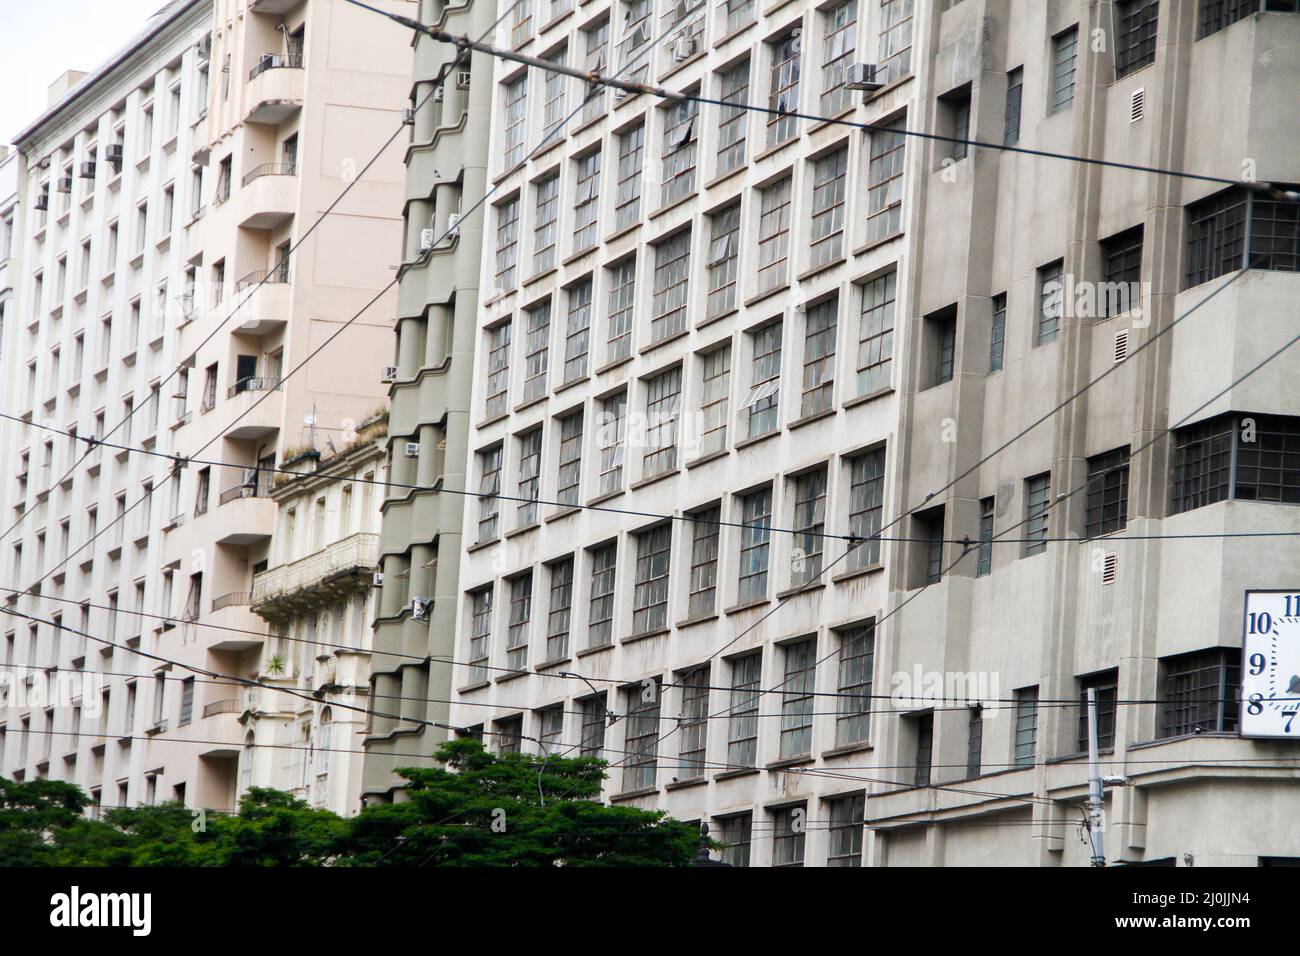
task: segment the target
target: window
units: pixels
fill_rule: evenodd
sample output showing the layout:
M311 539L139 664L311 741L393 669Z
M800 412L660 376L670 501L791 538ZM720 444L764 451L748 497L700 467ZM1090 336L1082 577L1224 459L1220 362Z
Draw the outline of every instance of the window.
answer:
M588 629L588 641L590 648L611 644L615 587L615 573L617 549L617 544L612 542L590 551L591 577Z
M1281 271L1300 271L1300 221L1295 204L1272 200L1233 188L1188 207L1188 241L1189 245L1187 286L1192 286L1243 267L1249 262L1250 267Z
M480 492L478 530L478 542L484 542L495 539L499 533L498 519L500 508L500 476L502 464L502 445L498 445L477 454L480 477Z
M1035 686L1014 691L1015 709L1015 719L1013 749L1014 765L1018 767L1033 766L1035 761L1037 720L1038 688Z
M931 345L934 351L933 357L934 381L937 386L951 381L954 375L957 322L956 307L954 306L943 310L937 314L925 317Z
M1161 659L1162 706L1161 737L1166 738L1202 732L1236 732L1238 725L1238 712L1240 692L1240 650L1236 648L1215 648Z
M779 404L782 324L776 321L751 334L753 352L750 391L745 404L748 410L748 435L752 438L774 431L779 427Z
M623 0L621 6L624 16L622 36L617 46L618 59L617 63L621 75L632 81L644 80L648 73L648 66L643 51L651 40L650 18L652 10L651 0ZM639 64L630 70L634 63Z
M730 34L753 22L755 18L755 5L754 0L724 0L727 13L726 33Z
M509 364L511 345L511 323L507 321L487 330L487 373L485 417L492 419L505 415L509 409Z
M723 845L720 861L735 867L748 867L750 863L750 853L752 826L752 812L720 819L721 831L719 840ZM745 0L746 5L752 7L753 0ZM729 7L733 0L728 0Z
M797 111L799 107L799 83L800 71L801 29L795 28L782 38L771 44L771 60L768 103L769 109L775 111L768 114L767 146L771 148L792 138L797 131L797 119L788 113Z
M806 805L800 805L778 809L773 812L774 823L773 840L773 867L802 867L804 863L804 856L806 833Z
M686 330L691 233L689 229L680 232L654 247L655 255L651 328L651 344L661 342Z
M559 176L557 172L541 180L534 186L535 198L533 263L533 274L537 275L553 268L555 261L555 250L557 239L557 231L559 183Z
M579 505L584 418L582 408L559 419L560 442L559 447L559 460L557 482L557 500L561 505L574 506Z
M542 447L542 428L539 426L518 437L520 458L516 493L519 499L516 516L516 527L522 528L536 523L539 492L540 463Z
M758 257L758 294L770 292L786 284L790 242L790 212L792 179L788 176L759 192L761 205L759 224Z
M531 615L533 577L531 572L527 572L510 580L510 604L506 651L506 666L513 670L521 670L527 667L528 659L528 633Z
M1107 317L1122 314L1141 304L1140 284L1143 237L1143 228L1139 226L1101 242L1101 249L1103 268L1103 288L1099 291L1097 304L1100 316Z
M847 560L848 568L853 571L880 564L880 541L878 537L882 522L885 464L885 448L881 447L850 459L849 533L863 542L851 545L852 552Z
M195 678L190 677L182 679L181 686L181 698L179 711L178 726L186 726L191 722L193 713Z
M995 500L992 496L980 500L980 515L979 519L977 565L976 576L985 576L991 573L993 535L995 510Z
M887 68L887 83L910 74L910 69L914 0L880 0L880 30L879 59Z
M681 780L695 780L704 776L709 715L708 709L710 670L708 664L693 670L679 680L682 695L678 729L681 738L679 754L680 767L676 776Z
M700 399L700 411L702 418L700 448L702 456L724 450L726 446L729 401L731 349L729 344L703 354L702 359L702 389Z
M603 750L607 715L606 696L602 694L585 699L580 702L580 711L582 723L579 750L579 756L600 758Z
M662 148L662 175L660 205L665 206L692 193L695 188L695 176L697 160L697 122L698 104L693 100L677 101L664 109L664 136Z
M989 367L990 373L1001 370L1004 364L1006 311L1007 303L1006 293L993 296L991 301L992 311L990 342L990 354Z
M633 257L624 260L609 270L610 283L608 309L609 313L606 358L608 364L628 358L631 353L632 334L635 297L635 281L636 261Z
M570 557L550 566L550 591L548 609L546 648L546 661L551 662L568 658L573 589L573 559Z
M839 647L838 662L838 711L836 719L836 746L840 747L868 741L873 698L874 636L875 626L873 622L838 632Z
M920 576L920 583L926 586L937 583L941 580L944 572L943 555L945 516L945 506L938 506L916 514L913 519L919 554L921 559Z
M870 153L867 186L868 198L867 221L867 242L873 243L902 232L903 169L905 136L899 131L904 128L905 119L902 118L870 133Z
M557 71L547 70L545 74L543 94L543 142L549 141L559 128L566 118L566 91L569 78L564 74ZM562 48L553 54L544 57L546 62L561 66L565 65L567 57L567 49Z
M759 686L761 677L761 653L753 653L734 659L731 665L731 681L728 714L728 748L727 763L730 770L755 766L760 700Z
M737 203L710 217L711 232L707 266L709 271L709 289L707 301L707 316L712 319L735 310L737 303L737 283L741 205Z
M496 285L498 295L511 291L516 287L518 250L519 212L519 200L516 198L497 206L496 261Z
M573 248L575 253L595 247L598 241L601 161L602 154L599 149L576 160L575 232Z
M721 512L717 506L693 514L691 521L692 544L688 607L688 619L702 618L715 612Z
M590 72L605 72L608 61L609 21L605 20L598 25L583 31L586 58L585 67ZM581 122L585 124L605 115L605 98L604 87L598 84L587 84L582 107Z
M1157 36L1158 0L1120 0L1113 6L1117 24L1117 35L1115 55L1116 77L1121 77L1154 62Z
M625 747L627 754L622 780L624 792L633 792L654 787L657 767L658 726L660 710L661 680L655 677L653 682L625 689L626 737Z
M896 273L891 271L866 282L862 288L862 311L857 364L858 396L867 395L890 387L892 376L892 355L895 311Z
M564 716L564 710L562 705L542 709L538 713L540 730L539 741L542 752L546 754L556 753L562 745Z
M784 646L785 678L781 688L781 704L780 759L811 754L815 682L816 654L815 637Z
M600 466L601 470L598 495L602 497L622 491L627 392L623 390L601 402L600 424L597 436L600 449Z
M1179 513L1227 499L1300 504L1300 419L1278 416L1230 414L1176 430L1174 434L1172 478L1172 512Z
M847 68L853 61L857 23L857 0L847 0L820 13L823 32L822 63L822 91L820 101L820 114L832 117L852 106L852 92L845 87Z
M1085 515L1085 537L1091 538L1123 530L1127 522L1128 492L1130 467L1129 462L1129 446L1087 459L1088 468Z
M846 146L820 158L814 162L813 179L813 199L811 249L811 266L815 268L826 265L842 258L843 248L843 232L845 213L845 191L848 151Z
M1004 116L1004 124L1003 145L1018 145L1020 132L1023 88L1023 67L1017 67L1007 73L1007 89Z
M861 867L863 843L865 804L865 796L861 793L828 801L830 816L830 842L827 865L831 867Z
M1049 516L1050 472L1029 478L1025 480L1026 510L1025 541L1023 553L1026 557L1045 552Z
M741 605L766 598L769 557L771 506L771 486L750 493L741 497L742 521L745 526L741 529L739 571L739 601Z
M740 167L744 163L747 132L750 111L736 104L746 103L749 95L750 73L750 63L748 59L720 74L719 98L723 101L719 114L718 176Z
M933 729L934 717L933 712L914 716L915 748L915 763L913 783L916 786L929 786L931 779L933 747Z
M654 477L676 469L678 456L677 437L682 370L677 366L646 381L647 400L646 415L645 453L643 457L643 478Z
M1088 690L1094 690L1096 698L1098 751L1112 750L1114 746L1118 670L1111 670L1079 679L1079 699L1080 703L1078 719L1077 750L1083 752L1089 751L1089 725Z
M1056 340L1059 330L1062 311L1063 288L1062 290L1063 262L1059 261L1038 269L1039 301L1039 313L1036 331L1035 345L1043 345Z
M494 721L495 734L498 744L498 751L500 755L521 753L523 728L522 717L518 716Z
M639 221L640 213L641 180L645 135L645 127L643 123L617 136L619 150L615 204L615 227L618 231L629 227Z
M549 297L539 304L527 309L526 322L524 401L528 401L545 396L547 388L547 374L549 366L549 345L551 322L551 301Z
M636 634L656 632L667 628L668 588L670 559L671 525L664 524L636 535L637 545L637 555L634 587L632 632Z
M1052 39L1052 64L1053 68L1051 94L1049 113L1056 113L1070 106L1073 100L1076 66L1078 38L1078 27L1072 27Z
M823 557L827 484L827 468L824 466L799 476L794 480L794 549L792 557L792 583L797 586L811 582L820 577L823 565Z
M1293 0L1257 0L1201 0L1200 15L1200 27L1198 38L1202 38L1225 28L1259 10L1296 11Z
M593 285L591 279L586 279L568 289L568 312L565 339L563 382L568 384L586 376L588 369L589 348Z
M525 159L525 137L527 122L526 97L527 89L527 74L525 73L505 85L504 95L505 107L505 169L511 169Z
M940 102L941 110L951 135L955 141L948 144L951 159L958 162L968 155L968 144L964 141L969 139L971 111L971 94L969 83L957 91L941 98Z

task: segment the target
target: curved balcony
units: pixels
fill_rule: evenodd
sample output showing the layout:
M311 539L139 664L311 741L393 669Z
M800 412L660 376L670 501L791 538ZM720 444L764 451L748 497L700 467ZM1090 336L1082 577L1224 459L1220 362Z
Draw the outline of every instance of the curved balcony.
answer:
M302 54L285 55L268 53L260 56L250 71L246 102L248 106L245 116L245 122L273 125L278 125L302 108L303 97L304 75Z
M332 543L302 559L261 572L254 576L251 604L254 613L268 619L277 619L336 602L344 595L372 586L373 574L378 569L379 553L379 534L359 532Z
M239 225L244 228L269 229L279 225L293 216L297 201L298 163L265 163L251 169L244 177L239 197Z
M232 439L247 440L263 438L280 428L283 401L279 395L265 396L265 392L278 392L280 388L279 378L253 377L240 380L228 389L227 401L223 405L223 415L228 415L231 424L224 430L225 436Z

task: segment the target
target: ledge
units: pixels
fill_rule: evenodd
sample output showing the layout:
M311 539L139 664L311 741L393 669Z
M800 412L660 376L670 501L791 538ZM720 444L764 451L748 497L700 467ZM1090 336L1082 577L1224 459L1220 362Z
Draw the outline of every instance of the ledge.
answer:
M666 627L654 630L636 633L621 639L617 642L621 646L636 643L652 638L665 636L670 634L670 628Z
M833 404L829 408L795 420L789 423L787 428L792 431L798 428L835 415L837 410Z
M811 754L804 754L793 757L786 758L767 763L763 768L767 770L778 770L815 763L815 757Z
M735 442L735 450L739 451L743 449L760 443L781 434L781 428L778 427L758 435Z
M636 491L664 480L679 475L681 471L681 467L675 467L647 478L640 479L629 486L629 491Z
M763 597L740 604L734 605L724 609L723 614L730 615L757 608L771 603L772 598Z
M575 658L581 658L599 653L604 651L608 651L613 649L615 645L611 643L581 649L574 652Z
M756 767L747 767L731 770L723 771L715 774L713 778L716 781L724 781L760 773L762 768Z
M807 583L791 587L777 593L776 600L783 600L804 593L811 593L815 591L823 589L826 585L820 578L812 579Z
M681 620L675 625L678 630L700 624L718 620L719 615L715 612L705 615L701 615L694 617Z
M832 576L831 580L835 585L852 579L857 577L879 572L884 570L884 566L881 562L861 568L843 572Z
M684 467L688 469L703 465L715 460L728 456L730 453L729 449L724 448L719 450L697 458L685 463Z
M656 786L633 791L629 791L616 794L611 794L608 799L613 803L626 801L659 794L659 788Z
M860 743L848 744L822 751L820 756L824 759L829 758L833 758L866 752L870 752L874 750L874 746L868 742L858 742Z
M846 400L842 403L842 407L846 410L892 393L896 390L891 386L887 386L869 393L851 398Z
M703 777L699 777L686 780L673 781L665 785L665 790L670 792L708 784L707 778Z

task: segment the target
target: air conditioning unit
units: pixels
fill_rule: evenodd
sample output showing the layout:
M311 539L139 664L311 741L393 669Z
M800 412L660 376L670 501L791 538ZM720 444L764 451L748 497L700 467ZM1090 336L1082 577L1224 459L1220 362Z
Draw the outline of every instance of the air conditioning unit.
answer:
M469 90L471 81L471 72L467 70L461 70L456 72L455 85L458 90Z
M80 174L81 178L93 180L96 176L97 165L94 160L81 163Z
M383 585L384 573L379 571L377 571L372 573L372 586L379 587Z
M122 144L118 143L106 144L105 151L105 160L116 167L119 172L124 160L124 148Z
M35 209L41 211L46 211L49 207L49 199L48 188L40 192L37 197L35 203Z
M422 597L413 597L411 603L412 618L415 620L424 620L427 616L430 603L429 599Z
M870 92L880 89L884 86L885 67L879 64L855 63L846 68L845 85L848 89L861 90Z
M420 449L420 442L406 442L404 446L404 455L408 458L418 458Z
M404 109L403 120L404 125L414 125L416 112L415 107L408 107Z
M421 229L420 238L420 252L428 252L433 248L435 240L434 230L428 227Z
M458 225L461 219L461 213L453 213L448 215L447 233L448 237L455 237L459 235L459 230Z
M676 37L672 44L672 57L675 62L682 62L694 55L696 51L696 42L694 37L685 33Z
M57 182L57 191L64 193L69 193L72 191L73 183L73 176L61 176Z
M443 86L437 86L433 92L433 100L436 102L442 102L443 100L445 91Z
M196 42L196 50L200 59L205 60L209 60L211 55L212 39L211 34Z
M392 383L396 379L398 372L398 367L394 365L383 366L381 373L381 383Z

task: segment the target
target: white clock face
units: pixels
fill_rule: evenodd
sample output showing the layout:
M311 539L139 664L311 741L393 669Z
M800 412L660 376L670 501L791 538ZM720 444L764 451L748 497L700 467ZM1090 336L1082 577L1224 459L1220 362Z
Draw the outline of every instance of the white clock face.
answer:
M1246 591L1242 670L1242 704L1240 722L1240 735L1252 737L1289 737L1300 740L1300 587L1292 591Z

